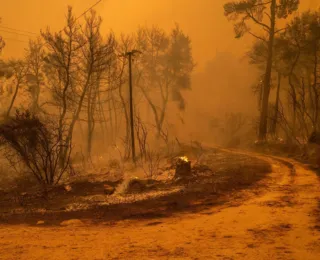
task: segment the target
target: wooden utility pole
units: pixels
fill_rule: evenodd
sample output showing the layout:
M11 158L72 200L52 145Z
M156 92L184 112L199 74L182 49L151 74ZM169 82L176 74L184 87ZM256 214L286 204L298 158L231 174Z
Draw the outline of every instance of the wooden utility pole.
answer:
M132 50L132 51L126 53L126 56L128 56L129 62L129 90L130 108L130 119L131 137L131 141L132 159L134 163L136 158L135 155L135 142L134 129L133 110L133 96L132 77L132 56L136 53L141 53L141 52L136 50Z

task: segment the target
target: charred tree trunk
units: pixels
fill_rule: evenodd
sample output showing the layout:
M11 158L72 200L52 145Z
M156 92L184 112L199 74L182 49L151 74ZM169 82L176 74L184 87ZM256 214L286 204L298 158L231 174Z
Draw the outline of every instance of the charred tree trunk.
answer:
M77 121L79 117L83 103L85 97L88 90L91 79L93 66L92 63L89 69L87 78L79 100L78 105L74 114L71 122L69 127L65 142L65 146L63 150L62 157L62 165L65 165L68 153L69 153L69 148L72 141L73 131L75 124Z
M112 97L111 97L112 95L111 90L108 94L108 108L109 116L109 120L108 120L110 125L109 128L110 129L109 136L109 141L111 141L111 143L114 143L115 138L114 137L114 124L113 124L114 122L112 110L111 104L112 105L111 101Z
M319 99L318 72L319 61L318 60L318 42L316 39L314 49L314 69L313 74L314 80L313 84L314 100L314 120L313 118L314 124L314 130L317 131L320 123L319 122L319 101L320 103Z
M20 82L18 81L16 85L15 91L10 103L9 107L6 114L8 118L8 116L9 116L15 101L16 97L17 97L20 86Z
M267 134L268 111L269 101L270 90L271 78L272 71L273 53L274 39L275 35L276 15L276 0L272 0L270 10L271 15L270 18L271 22L269 34L268 47L268 56L264 81L263 90L263 94L261 112L260 118L259 133L259 139L262 140L266 140Z
M278 80L276 96L275 106L274 113L273 122L271 130L271 134L275 137L276 137L277 131L277 126L279 115L279 108L280 96L280 92L281 82L282 76L280 72L278 72Z
M292 78L297 64L300 57L300 50L298 50L298 52L294 61L291 67L290 73L289 74L289 78L290 94L292 101L292 140L295 140L296 138L296 128L297 110L297 106L298 104L296 90Z

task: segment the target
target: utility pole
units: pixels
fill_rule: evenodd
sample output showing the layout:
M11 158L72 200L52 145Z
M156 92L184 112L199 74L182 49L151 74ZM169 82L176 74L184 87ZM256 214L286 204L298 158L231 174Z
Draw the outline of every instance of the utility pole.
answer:
M141 53L141 52L137 50L133 50L131 51L126 53L125 55L128 56L129 62L129 90L130 108L130 119L131 137L131 141L132 159L135 164L135 158L136 160L135 153L135 143L134 128L133 109L133 96L132 77L132 56L136 53Z

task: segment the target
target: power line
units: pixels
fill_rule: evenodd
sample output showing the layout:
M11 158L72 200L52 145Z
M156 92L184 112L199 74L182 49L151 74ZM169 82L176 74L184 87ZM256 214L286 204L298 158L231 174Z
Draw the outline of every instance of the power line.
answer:
M24 33L33 34L33 35L37 35L37 33L29 31L17 29L5 26L0 25L0 30L0 31L10 33L24 36L31 37L30 35L22 34ZM98 0L98 1L86 10L79 16L75 19L77 20L79 19L96 6L101 2L104 0ZM2 28L14 31L21 32L23 33L17 33L13 32L11 32L6 30L2 30L1 28ZM64 29L66 28L64 27L60 32Z
M96 6L102 2L104 0L98 0L96 3L91 6L80 15L81 16L76 17L75 21L76 21L86 14L88 12L94 8ZM63 31L66 27L63 27L59 32L59 33Z
M28 37L35 37L30 35L20 33L14 32L9 31L0 29L1 32L4 32L18 35Z
M25 41L12 38L6 38L6 37L2 39L7 40L8 40L20 42L25 43L30 43L27 41Z
M8 29L11 30L19 32L27 33L30 34L37 35L37 33L23 30L15 29L10 27L2 26L0 24L0 28Z
M77 20L83 16L88 12L94 8L96 6L102 2L104 0L98 0L97 2L90 7L79 16L75 19Z
M99 0L96 2L75 19L76 20L80 19L83 16L88 12L91 10L103 1L104 0ZM34 34L36 35L36 33L28 31L20 30L8 27L2 26L0 26L0 27L12 30L19 31L27 33ZM18 40L19 39L9 38L5 37L4 40L8 40L20 42L25 43L29 43L28 41ZM16 33L14 34L21 35L31 37L32 37L30 34L30 36L22 34ZM63 31L66 27L65 27L59 31L59 33ZM9 33L15 33L13 32L5 31ZM4 31L5 30L0 30L0 31Z

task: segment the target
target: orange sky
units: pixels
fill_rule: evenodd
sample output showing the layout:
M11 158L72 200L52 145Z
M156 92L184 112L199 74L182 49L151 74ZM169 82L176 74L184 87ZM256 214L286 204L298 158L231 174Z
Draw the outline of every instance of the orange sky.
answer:
M227 21L223 14L223 5L226 0L141 0L104 0L95 8L104 19L103 30L106 31L112 28L116 33L121 32L126 32L135 30L140 25L148 25L157 24L166 29L171 28L177 21L186 33L190 35L193 43L194 56L199 68L203 67L206 62L214 58L216 51L229 51L238 55L242 55L251 42L251 38L247 37L241 40L235 40L233 34L232 24ZM48 26L55 30L59 30L63 27L65 14L67 5L72 5L77 15L81 14L85 10L90 6L96 2L96 0L25 0L9 0L1 4L0 15L2 18L2 26L29 31L37 33ZM4 58L13 56L18 57L23 54L23 50L27 45L28 37L20 35L4 32L2 27L0 33L6 39L7 45L2 54ZM308 8L312 1L315 6L320 0L301 0L303 8Z
M190 133L200 140L204 136L209 135L206 130L211 131L208 127L208 120L213 116L223 116L227 112L240 112L252 114L256 109L256 98L252 93L250 86L256 81L256 73L245 63L241 63L234 57L243 57L254 39L249 36L239 40L234 38L233 25L223 16L223 4L229 0L104 0L95 8L104 20L102 31L106 32L111 29L116 33L135 31L139 25L158 25L166 30L171 29L177 21L183 30L189 35L192 41L194 58L197 65L193 80L193 91L184 93L188 105L183 117L188 119L182 129L184 134ZM72 5L77 16L98 0L8 0L1 4L0 15L2 19L2 26L29 31L37 33L48 26L57 31L63 28L65 14L67 10L67 5ZM5 32L0 27L0 33L6 40L7 45L2 54L3 58L23 56L23 49L27 46L28 37ZM320 0L301 0L301 11L311 7L319 6Z

